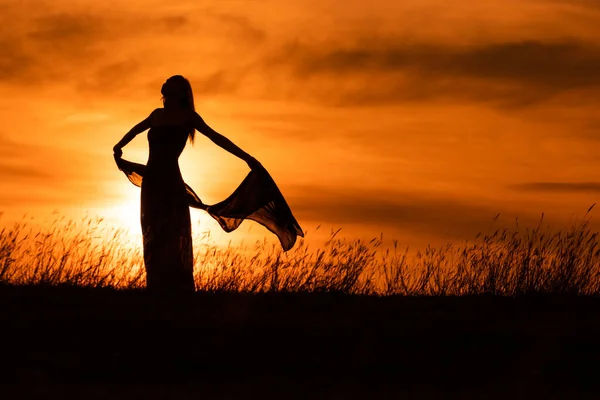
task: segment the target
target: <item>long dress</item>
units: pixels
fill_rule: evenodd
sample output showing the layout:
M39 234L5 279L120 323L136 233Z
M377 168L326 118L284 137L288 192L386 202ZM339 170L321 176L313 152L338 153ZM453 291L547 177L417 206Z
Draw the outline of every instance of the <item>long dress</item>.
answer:
M294 217L286 201L272 178L264 168L252 170L233 193L228 198L214 205L205 205L193 189L184 182L178 164L178 159L186 144L188 133L186 128L178 125L153 126L148 133L149 157L146 165L131 162L115 156L115 160L118 167L134 185L141 187L141 220L147 288L153 291L173 291L182 292L194 290L192 237L189 207L205 210L215 219L227 233L236 229L244 219L254 220L264 226L278 237L284 251L291 249L294 245L298 236L304 237L302 229Z

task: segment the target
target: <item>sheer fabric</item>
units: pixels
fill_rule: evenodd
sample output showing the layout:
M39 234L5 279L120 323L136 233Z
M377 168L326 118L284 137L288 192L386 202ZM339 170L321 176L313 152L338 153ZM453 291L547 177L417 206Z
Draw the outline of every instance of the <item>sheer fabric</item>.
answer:
M278 238L284 251L291 249L295 243L298 236L304 237L303 232L274 181L265 169L252 170L233 193L228 198L214 205L204 204L194 190L183 181L178 164L178 158L185 146L187 139L187 131L178 126L155 126L148 132L149 156L147 166L115 157L116 164L132 183L141 188L141 220L144 249L144 258L147 275L147 285L149 289L174 288L185 290L194 289L191 229L189 207L205 210L215 219L227 233L236 229L244 219L256 221L275 234Z

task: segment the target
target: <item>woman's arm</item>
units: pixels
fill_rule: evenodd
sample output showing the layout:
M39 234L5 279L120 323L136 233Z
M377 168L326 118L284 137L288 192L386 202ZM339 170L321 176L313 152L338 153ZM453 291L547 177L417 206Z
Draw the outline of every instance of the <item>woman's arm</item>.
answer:
M232 154L245 161L251 169L261 168L262 166L259 162L228 139L214 130L205 123L198 113L194 113L193 120L193 124L195 129L207 137L217 145Z
M122 154L122 148L134 139L137 135L150 128L152 124L152 120L154 115L158 109L152 112L148 117L136 125L127 133L124 136L113 148L114 154L120 157Z

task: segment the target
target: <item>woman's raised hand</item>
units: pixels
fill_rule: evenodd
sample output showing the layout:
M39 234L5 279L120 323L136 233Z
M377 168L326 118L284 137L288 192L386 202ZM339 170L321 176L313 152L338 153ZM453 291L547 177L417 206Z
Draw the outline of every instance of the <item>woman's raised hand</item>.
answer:
M262 169L263 167L261 163L259 161L252 157L250 157L244 161L248 162L247 163L250 169L253 170Z
M115 157L121 158L122 154L123 154L122 149L122 148L118 146L114 146L113 148L113 152Z

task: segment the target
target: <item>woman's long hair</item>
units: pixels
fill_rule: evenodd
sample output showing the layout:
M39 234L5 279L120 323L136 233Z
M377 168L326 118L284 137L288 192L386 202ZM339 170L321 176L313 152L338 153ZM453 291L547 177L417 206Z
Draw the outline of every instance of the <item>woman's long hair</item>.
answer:
M167 79L167 82L179 86L180 89L176 90L177 91L165 90L164 85L161 91L163 95L162 100L165 107L172 103L176 103L180 107L194 111L195 110L193 94L191 85L187 79L180 75L174 75ZM188 136L191 142L193 143L195 136L195 128L191 127Z

